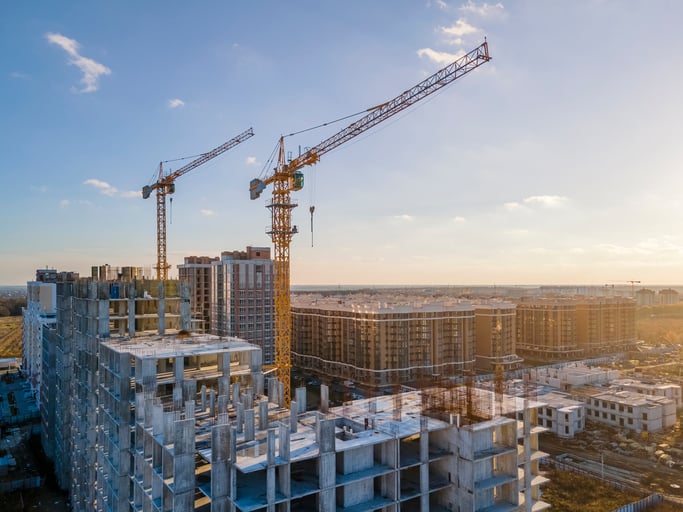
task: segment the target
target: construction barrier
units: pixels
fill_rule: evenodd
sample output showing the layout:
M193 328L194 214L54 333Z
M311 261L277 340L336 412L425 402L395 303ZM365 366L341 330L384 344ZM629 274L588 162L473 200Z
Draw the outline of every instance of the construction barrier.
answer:
M653 494L636 502L625 505L616 509L612 512L642 512L647 510L654 505L664 502L664 497L659 494Z

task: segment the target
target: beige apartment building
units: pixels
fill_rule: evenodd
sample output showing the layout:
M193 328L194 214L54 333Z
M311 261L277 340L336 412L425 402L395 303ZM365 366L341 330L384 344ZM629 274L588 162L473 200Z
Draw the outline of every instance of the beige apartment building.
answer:
M579 296L574 298L562 297L554 297L523 299L517 303L517 349L522 356L536 359L551 360L570 360L597 355L624 351L633 348L636 342L635 313L636 302L632 299L623 297L597 297Z
M192 319L191 325L193 332L202 333L208 333L210 330L211 300L211 273L212 263L218 261L219 257L199 256L190 256L184 258L184 264L178 265L179 277L181 281L189 283L190 291L190 304Z
M584 356L590 356L631 349L636 340L635 303L633 299L618 297L582 297L576 301L577 335L577 343Z
M477 368L494 371L500 365L505 371L517 368L524 361L516 353L516 306L511 303L500 301L493 301L486 303L475 304L475 352Z
M331 377L357 382L370 387L390 387L400 383L417 382L458 375L473 368L475 360L474 334L475 328L475 310L471 303L453 299L446 302L430 302L423 297L415 298L355 294L347 296L296 295L292 296L292 352L293 366Z

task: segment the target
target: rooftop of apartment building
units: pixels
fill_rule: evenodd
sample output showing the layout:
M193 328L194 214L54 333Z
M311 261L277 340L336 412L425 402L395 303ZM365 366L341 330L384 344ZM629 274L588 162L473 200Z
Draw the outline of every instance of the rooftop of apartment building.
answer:
M431 297L409 294L380 294L360 293L341 295L326 295L314 293L306 294L293 294L291 302L292 307L326 310L357 312L381 314L396 313L455 311L474 311L474 306L471 301L446 297Z
M572 389L572 395L609 401L628 406L638 407L643 406L653 406L666 405L674 402L672 400L662 396L647 395L633 391L621 391L613 387L582 386L584 387Z

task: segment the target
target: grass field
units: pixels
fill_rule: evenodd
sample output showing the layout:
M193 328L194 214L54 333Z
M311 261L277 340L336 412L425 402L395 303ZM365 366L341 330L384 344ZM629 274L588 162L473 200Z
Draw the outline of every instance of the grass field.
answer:
M22 347L22 316L14 316L12 317L0 317L0 358L17 357L21 357Z

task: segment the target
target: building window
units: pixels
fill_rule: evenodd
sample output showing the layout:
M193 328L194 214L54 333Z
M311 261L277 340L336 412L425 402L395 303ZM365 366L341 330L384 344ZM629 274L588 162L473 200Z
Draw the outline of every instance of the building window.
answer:
M642 419L645 421L647 421L648 417L647 418L647 413L642 413Z

